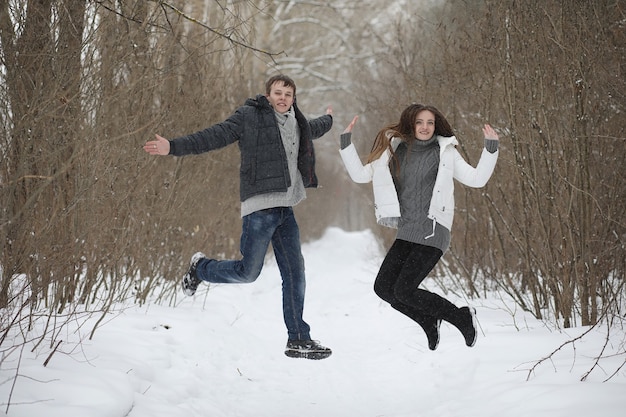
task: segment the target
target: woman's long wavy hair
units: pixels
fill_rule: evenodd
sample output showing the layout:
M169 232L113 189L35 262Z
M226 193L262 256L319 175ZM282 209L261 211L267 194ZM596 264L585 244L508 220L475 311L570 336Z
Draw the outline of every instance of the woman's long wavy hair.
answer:
M435 115L435 128L434 135L447 137L454 136L453 131L449 123L440 111L433 106L414 103L405 108L401 115L398 123L386 126L378 132L367 160L368 164L377 159L388 149L389 149L395 161L396 157L391 145L391 138L398 137L410 145L413 141L417 140L415 136L415 125L418 114L422 111L427 110L431 112Z

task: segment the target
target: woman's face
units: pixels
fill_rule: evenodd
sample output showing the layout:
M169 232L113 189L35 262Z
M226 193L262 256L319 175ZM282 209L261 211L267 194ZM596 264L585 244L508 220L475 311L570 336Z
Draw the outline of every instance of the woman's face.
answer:
M435 115L431 111L427 110L423 110L417 114L415 125L415 137L419 140L425 141L431 139L434 133L435 129Z

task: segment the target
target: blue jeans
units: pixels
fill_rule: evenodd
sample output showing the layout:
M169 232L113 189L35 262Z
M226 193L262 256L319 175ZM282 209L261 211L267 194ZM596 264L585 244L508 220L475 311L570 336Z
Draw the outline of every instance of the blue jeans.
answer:
M278 207L259 211L243 217L242 232L240 242L241 260L219 260L202 258L197 265L197 278L213 283L250 283L255 281L261 272L268 247L271 241L282 279L283 305L283 314L288 333L289 340L310 340L310 327L303 319L303 312L306 282L305 281L304 261L301 251L299 230L292 207Z

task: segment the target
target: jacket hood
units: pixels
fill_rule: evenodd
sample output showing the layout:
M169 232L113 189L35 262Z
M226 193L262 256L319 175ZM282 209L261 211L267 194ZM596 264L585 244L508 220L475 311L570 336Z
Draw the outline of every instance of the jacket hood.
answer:
M455 136L451 136L447 137L445 136L435 135L436 139L441 147L443 148L444 146L451 145L455 146L459 144ZM401 137L393 135L396 133L392 130L386 130L385 135L389 140L399 142L404 141Z
M264 107L268 107L272 108L266 96L262 95L263 94L258 94L257 96L253 98L249 98L245 101L245 105L259 108Z
M448 145L452 145L454 146L458 145L458 142L455 136L446 137L444 136L437 136L437 141L438 141L441 148L442 148Z

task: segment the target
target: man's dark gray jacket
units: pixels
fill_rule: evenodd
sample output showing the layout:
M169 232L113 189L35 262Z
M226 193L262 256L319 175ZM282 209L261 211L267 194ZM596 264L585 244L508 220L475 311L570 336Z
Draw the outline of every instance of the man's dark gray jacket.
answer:
M240 200L244 201L252 196L272 192L284 192L291 184L286 153L283 146L275 113L266 97L258 94L255 98L250 98L226 120L198 132L170 140L170 155L179 156L202 153L221 148L238 141L241 156L240 173ZM293 108L300 131L300 140L298 160L298 166L305 188L317 187L318 181L315 172L315 154L312 140L320 137L332 128L332 116L326 115L308 121L294 102Z

